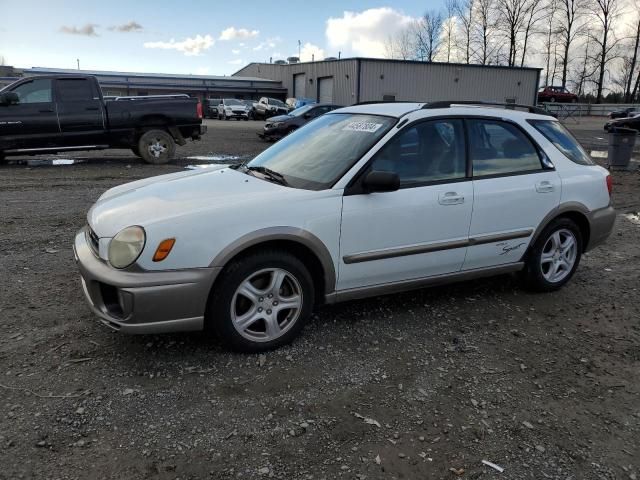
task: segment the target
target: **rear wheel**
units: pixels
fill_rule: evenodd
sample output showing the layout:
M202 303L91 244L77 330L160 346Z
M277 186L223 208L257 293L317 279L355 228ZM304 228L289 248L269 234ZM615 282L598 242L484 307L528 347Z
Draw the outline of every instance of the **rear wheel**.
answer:
M166 164L174 157L176 147L174 140L170 134L162 130L151 130L144 133L140 138L138 144L138 151L145 162L151 164Z
M556 290L560 288L570 280L578 266L580 261L583 244L582 236L579 228L573 220L566 218L558 218L551 222L542 232L529 252L524 273L525 284L534 290L543 292Z
M286 252L278 250L267 250L258 252L234 261L225 270L216 285L207 310L207 327L213 329L225 344L236 350L247 352L263 351L279 347L289 343L297 336L310 316L314 302L314 291L312 278L303 263L295 257Z
M556 102L556 98L555 97L551 97L550 99L550 103L551 101L552 103Z

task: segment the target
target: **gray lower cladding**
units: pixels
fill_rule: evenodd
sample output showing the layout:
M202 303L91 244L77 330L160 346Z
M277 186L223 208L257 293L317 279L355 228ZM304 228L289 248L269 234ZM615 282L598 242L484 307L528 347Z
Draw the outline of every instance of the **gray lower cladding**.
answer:
M616 212L612 206L609 206L604 208L592 211L587 216L590 227L590 236L588 244L584 247L586 252L601 244L609 237L614 227L616 216Z
M408 280L338 291L328 295L325 298L326 303L330 304L382 295L386 295L396 293L451 283L511 273L519 271L524 268L524 262L517 262L502 265L456 272L445 274Z
M344 256L343 260L345 264L350 264L413 255L428 253L439 251L448 250L509 240L528 237L532 235L534 229L524 229L516 231L505 233L478 236L463 240L458 240L432 243L395 248L385 249L353 254Z
M204 325L204 313L212 285L221 268L214 267L177 270L135 272L111 268L94 254L86 239L84 228L76 236L74 244L74 255L79 268L83 290L87 301L91 309L104 324L115 330L127 333L164 333L176 331L203 330Z

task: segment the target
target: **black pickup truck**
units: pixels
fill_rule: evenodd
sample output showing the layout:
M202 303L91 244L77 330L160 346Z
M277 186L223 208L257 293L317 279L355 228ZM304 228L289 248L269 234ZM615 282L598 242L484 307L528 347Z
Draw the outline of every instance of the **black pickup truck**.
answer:
M174 156L176 145L184 145L189 137L196 141L207 129L202 124L202 106L198 99L182 95L135 97L111 97L104 99L96 78L91 76L60 75L56 76L40 76L21 79L0 90L0 161L6 156L84 150L95 150L111 148L129 148L148 163L159 164L168 162Z

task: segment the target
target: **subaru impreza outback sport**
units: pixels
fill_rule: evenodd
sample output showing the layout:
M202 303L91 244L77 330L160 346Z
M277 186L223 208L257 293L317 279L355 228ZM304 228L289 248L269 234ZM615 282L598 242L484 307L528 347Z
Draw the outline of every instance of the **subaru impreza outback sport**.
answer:
M74 248L85 296L94 313L109 327L126 333L153 333L211 329L230 349L260 351L286 344L298 334L316 305L397 292L441 283L518 271L529 287L545 292L561 288L574 275L583 253L604 241L612 230L616 214L610 204L611 180L607 171L595 164L558 121L530 106L525 110L441 102L433 104L403 103L358 105L340 109L314 120L243 165L170 174L124 184L104 192L87 214L87 225L76 235Z

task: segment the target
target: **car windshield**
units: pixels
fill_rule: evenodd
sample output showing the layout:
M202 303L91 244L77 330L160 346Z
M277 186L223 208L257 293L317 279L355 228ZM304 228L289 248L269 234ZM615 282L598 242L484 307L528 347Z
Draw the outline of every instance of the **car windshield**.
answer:
M284 107L285 105L282 101L275 99L269 99L269 103L276 106L280 106Z
M371 148L396 122L395 118L373 115L339 114L326 114L297 130L263 152L246 165L250 168L263 167L281 175L289 186L302 189L319 190L329 188Z
M301 107L300 107L290 112L289 115L294 116L299 116L303 115L316 106L314 105L306 105Z
M225 99L224 102L227 105L239 105L243 106L244 105L240 100L234 99Z

